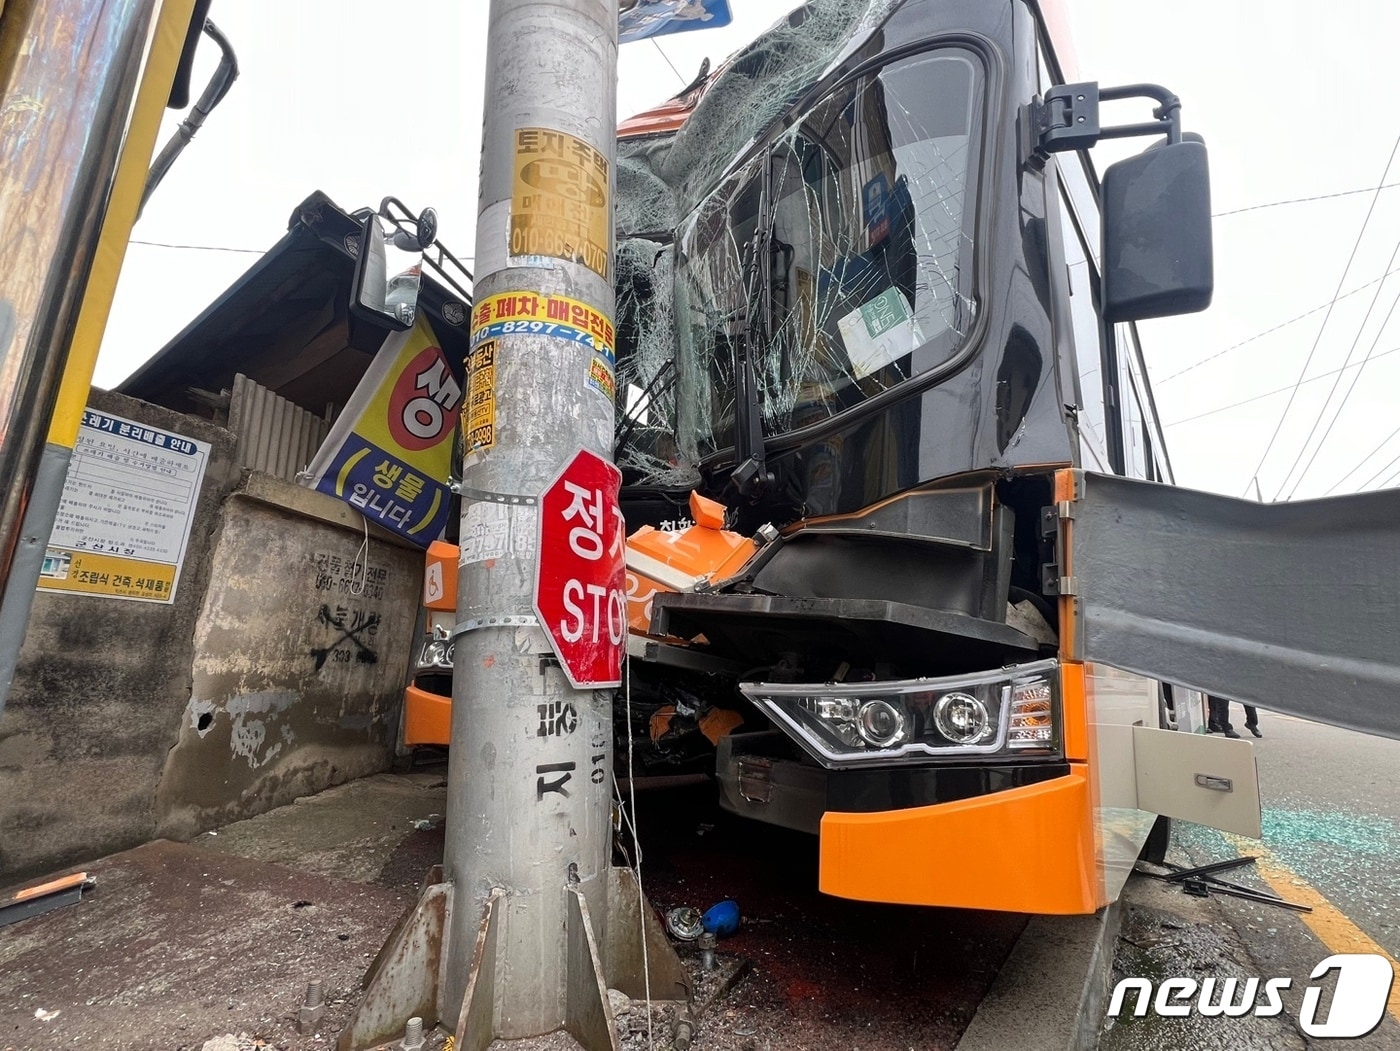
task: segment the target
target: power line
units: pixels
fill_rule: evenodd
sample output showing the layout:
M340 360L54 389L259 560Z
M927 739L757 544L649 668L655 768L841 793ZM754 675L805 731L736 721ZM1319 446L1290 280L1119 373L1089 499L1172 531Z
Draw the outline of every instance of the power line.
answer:
M1352 391L1360 374L1378 343L1400 300L1400 292L1393 299L1387 314L1373 340L1336 412L1327 426L1289 494L1288 499L1296 492L1334 425ZM1334 393L1342 380L1339 372L1302 446L1285 476L1279 492L1288 485L1288 479L1301 460L1312 438L1323 418ZM1350 363L1352 354L1357 346L1383 286L1379 285L1358 328L1343 364L1345 368ZM1398 241L1387 265L1388 270L1400 251L1400 241Z
M664 51L654 36L649 38L658 52L663 58L684 86L688 83L685 77L681 75Z
M1306 203L1343 197L1352 195L1398 187L1400 183L1389 183L1376 188L1370 187L1319 195L1291 199L1249 206L1211 214L1214 219L1259 210L1301 203Z
M1330 495L1348 479L1355 474L1383 448L1396 437L1400 435L1400 425L1394 431L1374 447L1350 470L1335 482L1325 491L1324 496ZM1389 464L1378 473L1383 473L1390 466Z
M265 250L203 245L178 244L143 240L133 238L127 243L156 247L185 250L193 250L262 255L266 254ZM462 262L475 262L475 256L462 256L457 258Z
M1328 308L1329 304L1322 304L1265 330L1196 362L1179 371L1159 380L1154 380L1154 385L1159 386L1235 350L1315 314ZM1393 274L1400 272L1400 267L1385 273L1380 277L1361 285L1349 292L1337 297L1337 302L1355 295L1383 281Z
M130 239L129 244L185 250L192 250L261 255L265 254L265 250L236 248L219 246L179 244L159 242L135 239Z
M1314 450L1308 462L1305 466L1296 483L1293 490L1290 494L1290 500L1292 496L1292 492L1296 492L1302 481L1304 476L1310 468L1322 446L1325 442L1355 388L1361 373L1364 369L1367 363L1377 357L1385 355L1372 355L1381 335L1395 310L1397 303L1400 303L1400 294L1397 294L1397 298L1393 300L1385 321L1377 332L1372 344L1368 351L1366 356L1361 362L1356 372L1353 376L1350 384L1340 403L1336 412L1331 420ZM1395 433L1400 433L1399 427ZM1399 244L1396 249L1400 249ZM1390 439L1386 439L1387 443Z
M1390 155L1348 259L1306 360L1283 412L1252 475L1257 476L1280 433L1285 420L1316 351L1346 279L1372 215L1380 193L1379 187L1385 185L1385 176L1388 172L1396 152L1400 147L1400 136L1397 136Z
M1213 415L1282 393L1292 388L1290 384L1181 419L1165 423L1163 427L1173 427ZM1352 367L1346 364L1340 368L1317 374L1303 381L1304 385L1320 380ZM1400 345L1373 356L1371 360L1377 360L1386 356L1400 352Z
M1400 480L1400 472L1396 472L1379 485L1376 489L1381 490L1390 487L1394 483Z
M1400 461L1400 454L1398 454L1393 459L1359 486L1358 491L1362 490L1388 471ZM1395 475L1386 480L1386 484L1394 480Z

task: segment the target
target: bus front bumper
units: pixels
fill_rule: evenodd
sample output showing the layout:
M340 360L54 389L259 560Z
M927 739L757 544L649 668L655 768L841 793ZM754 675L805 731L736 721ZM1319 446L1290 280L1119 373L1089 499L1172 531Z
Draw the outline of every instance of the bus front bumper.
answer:
M773 734L736 735L721 742L717 766L723 807L740 815L819 835L819 890L834 896L875 902L1049 914L1089 914L1102 906L1088 767L1074 762L953 767L882 768L835 773L772 754Z
M869 813L826 812L820 825L820 889L827 894L860 900L1045 914L1088 914L1100 906L1088 775L1082 764L1072 764L1068 775L988 795L909 809Z

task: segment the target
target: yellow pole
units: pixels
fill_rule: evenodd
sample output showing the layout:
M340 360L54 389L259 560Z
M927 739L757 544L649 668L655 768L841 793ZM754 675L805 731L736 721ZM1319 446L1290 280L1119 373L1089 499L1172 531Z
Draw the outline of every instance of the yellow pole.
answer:
M75 444L129 239L138 214L148 168L155 149L161 121L196 0L165 0L161 7L151 47L118 168L94 263L88 282L47 439L49 444L71 449Z
M5 313L11 346L0 374L0 445L5 486L0 486L0 588L0 715L12 682L48 540L53 527L125 251L138 212L162 117L190 25L196 0L121 0L101 7L76 0L33 0L9 4L0 31L0 71L6 97L29 99L53 93L50 104L23 111L24 121L0 121L0 151L13 162L0 181L0 225L29 232L33 258L18 261L11 275L23 296ZM61 207L27 192L22 175L48 162L25 137L27 127L46 122L62 126L60 163L46 178L67 195ZM107 48L90 71L72 70L64 80L44 49L63 46L60 17L71 20ZM61 90L31 80L57 77ZM70 323L74 334L65 341L64 329Z

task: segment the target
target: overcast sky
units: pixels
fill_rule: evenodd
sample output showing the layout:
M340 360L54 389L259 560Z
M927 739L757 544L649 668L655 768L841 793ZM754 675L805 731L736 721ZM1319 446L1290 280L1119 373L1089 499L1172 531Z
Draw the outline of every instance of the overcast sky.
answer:
M1152 80L1182 96L1184 126L1206 136L1212 167L1216 276L1215 304L1203 314L1141 324L1144 349L1180 485L1253 496L1256 468L1263 499L1300 498L1400 483L1400 318L1391 319L1400 290L1400 243L1400 190L1374 190L1400 180L1400 156L1386 169L1400 135L1400 111L1394 106L1393 46L1400 37L1400 5L1387 0L1341 0L1324 8L1291 0L1263 4L1241 0L1068 0L1081 78L1108 85ZM444 243L463 259L473 253L486 0L215 0L211 15L237 50L242 76L160 187L135 230L97 370L98 386L116 384L165 344L280 237L296 204L317 188L350 211L393 193L412 207L436 206ZM793 7L793 0L732 0L733 25L622 46L618 112L624 117L663 101L691 79L706 55L717 63ZM218 52L206 42L196 73L197 93ZM1273 202L1359 190L1346 196L1267 208ZM161 141L180 120L170 116Z

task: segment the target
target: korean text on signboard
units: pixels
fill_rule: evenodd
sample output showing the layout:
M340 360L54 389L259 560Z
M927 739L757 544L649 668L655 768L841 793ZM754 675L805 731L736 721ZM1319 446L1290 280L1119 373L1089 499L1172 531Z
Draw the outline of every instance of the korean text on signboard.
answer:
M209 444L122 417L89 409L85 412L38 582L39 590L168 603L173 601L210 449Z
M605 279L610 279L611 242L610 179L608 159L589 143L564 132L534 126L516 129L513 189L509 239L511 256L550 256L582 264Z
M616 500L622 476L615 466L590 451L579 450L541 495L535 610L571 683L577 688L619 686L628 625L625 558L625 526Z
M425 547L440 535L449 515L450 493L448 485L452 439L457 430L464 397L462 386L430 329L421 320L414 329L388 337L304 477L303 484L348 502L369 520Z
M564 296L522 291L495 294L481 298L473 305L470 338L475 348L482 340L515 334L545 336L581 344L605 358L610 367L615 359L615 330L612 320L604 313L581 301Z

